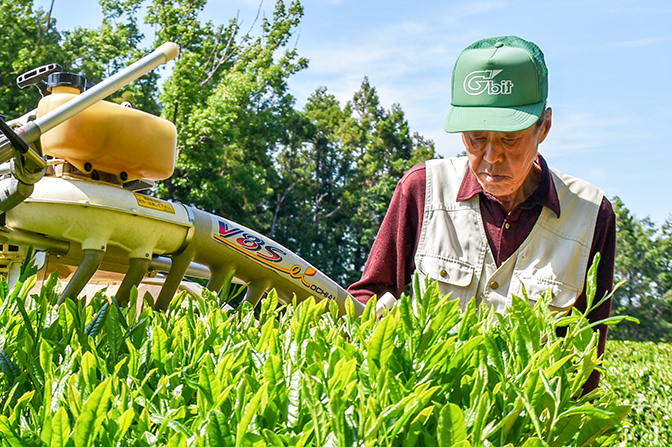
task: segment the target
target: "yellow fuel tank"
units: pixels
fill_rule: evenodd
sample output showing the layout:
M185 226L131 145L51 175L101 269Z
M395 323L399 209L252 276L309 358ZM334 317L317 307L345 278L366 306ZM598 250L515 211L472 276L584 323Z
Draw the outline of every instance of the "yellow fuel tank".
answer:
M41 137L42 150L45 154L66 160L82 171L98 170L116 175L122 182L143 178L158 180L166 179L173 174L176 154L176 128L171 122L147 113L106 101L100 101L61 124L46 132ZM37 117L40 117L79 94L79 89L69 86L54 86L51 94L42 98L38 105Z

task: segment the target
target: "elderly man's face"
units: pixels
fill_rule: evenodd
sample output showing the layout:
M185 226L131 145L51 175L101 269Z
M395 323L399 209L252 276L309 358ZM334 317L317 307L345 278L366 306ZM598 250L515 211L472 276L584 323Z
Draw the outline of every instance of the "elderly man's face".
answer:
M551 108L546 110L545 120L540 124L519 132L492 132L480 131L463 133L463 139L469 158L469 166L484 190L498 198L508 210L524 200L533 191L528 191L529 187L534 187L534 162L536 158L538 145L546 138L550 129L551 121Z

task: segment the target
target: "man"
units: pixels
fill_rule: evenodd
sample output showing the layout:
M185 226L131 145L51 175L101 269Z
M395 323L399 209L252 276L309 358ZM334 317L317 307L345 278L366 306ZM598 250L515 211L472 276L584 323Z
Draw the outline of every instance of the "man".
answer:
M615 217L611 205L602 192L586 182L549 168L537 150L551 129L552 110L546 107L548 89L547 70L543 54L535 44L513 36L480 40L460 53L453 72L451 104L444 128L448 132L461 132L468 157L428 161L411 169L399 183L371 251L361 279L350 286L349 293L364 303L373 295L399 297L416 270L423 279L437 280L442 293L450 292L464 305L474 297L485 302L499 312L504 313L514 295L523 296L523 286L532 300L550 287L553 297L550 308L566 312L574 306L582 310L586 308L585 283L587 270L598 252L602 255L598 273L597 300L612 289L615 248ZM605 318L610 314L610 300L588 315L591 322ZM603 354L607 335L606 327L601 327L598 351ZM594 374L584 388L587 392L597 386L600 375Z

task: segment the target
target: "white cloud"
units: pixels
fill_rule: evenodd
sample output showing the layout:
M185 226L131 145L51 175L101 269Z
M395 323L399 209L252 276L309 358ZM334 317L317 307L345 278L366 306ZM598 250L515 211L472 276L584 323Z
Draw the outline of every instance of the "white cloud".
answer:
M599 110L593 105L578 105L558 104L553 110L553 126L548 138L543 144L544 153L560 158L565 157L573 157L579 154L591 153L599 156L619 145L623 144L629 140L636 140L637 136L630 131L638 118L630 114L606 114Z

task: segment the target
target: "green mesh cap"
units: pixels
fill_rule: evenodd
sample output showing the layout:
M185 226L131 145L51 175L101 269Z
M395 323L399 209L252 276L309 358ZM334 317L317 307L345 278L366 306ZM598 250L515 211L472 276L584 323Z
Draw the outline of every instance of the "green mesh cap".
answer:
M532 126L541 116L548 93L548 75L543 53L535 44L514 36L486 38L469 46L459 55L453 71L451 104L443 128L448 132L485 131L514 132L524 130Z

